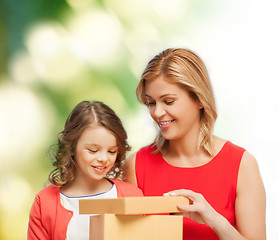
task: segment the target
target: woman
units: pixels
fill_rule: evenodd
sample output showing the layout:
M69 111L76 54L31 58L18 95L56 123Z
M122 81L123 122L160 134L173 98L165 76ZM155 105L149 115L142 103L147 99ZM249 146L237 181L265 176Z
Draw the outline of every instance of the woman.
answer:
M194 52L184 49L168 49L151 59L144 71L136 91L138 99L148 107L152 118L159 125L160 130L154 143L141 149L127 159L127 181L136 185L142 190L145 196L176 195L181 195L190 199L191 204L187 206L178 206L184 216L183 233L183 239L261 239L266 239L265 214L265 192L256 159L249 153L242 148L235 145L229 141L213 136L213 128L217 115L213 92L206 68L202 61Z

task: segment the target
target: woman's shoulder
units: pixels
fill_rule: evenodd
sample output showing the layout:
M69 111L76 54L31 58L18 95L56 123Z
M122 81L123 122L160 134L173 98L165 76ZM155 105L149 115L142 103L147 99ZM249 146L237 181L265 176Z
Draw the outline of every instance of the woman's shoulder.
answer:
M238 145L226 139L221 138L214 136L213 143L216 154L217 153L221 152L221 151L226 149L230 151L239 152L243 154L246 150Z
M153 143L142 147L136 152L135 156L144 157L150 156L151 155L155 155L152 153L155 153L157 149L156 145L154 144L156 143Z
M259 171L259 167L258 162L255 156L250 153L251 152L245 151L242 158L241 165L240 167L241 171L251 172L255 171L255 172ZM245 174L246 176L246 173Z
M140 148L140 149L130 155L126 160L126 162L125 160L127 166L130 165L134 165L136 158L141 158L143 156L147 157L145 156L149 155L156 150L156 147L153 142L152 144L150 144ZM134 164L131 164L132 163Z
M156 146L155 143L150 143L152 144L149 144L140 148L138 151L138 152L147 151L149 152L152 151L156 150Z
M255 157L248 151L244 148L228 140L217 137L214 136L214 147L219 151L225 150L223 152L230 154L230 159L238 159L239 163L239 175L241 176L245 176L247 179L247 176L255 174L255 175L259 175L259 168L258 163Z
M236 159L239 163L241 172L248 171L252 170L257 172L258 170L258 163L255 157L248 151L244 148L228 140L222 139L218 137L214 138L215 149L219 149L218 152L223 152L226 156L229 155L231 160Z

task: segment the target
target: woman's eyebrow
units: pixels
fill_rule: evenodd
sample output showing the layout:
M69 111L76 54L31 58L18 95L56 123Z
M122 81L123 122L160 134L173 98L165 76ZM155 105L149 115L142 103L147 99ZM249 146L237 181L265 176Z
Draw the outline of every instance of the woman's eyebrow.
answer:
M177 94L167 93L162 95L158 98L162 98L168 96L177 96ZM147 94L145 94L146 97L153 98Z

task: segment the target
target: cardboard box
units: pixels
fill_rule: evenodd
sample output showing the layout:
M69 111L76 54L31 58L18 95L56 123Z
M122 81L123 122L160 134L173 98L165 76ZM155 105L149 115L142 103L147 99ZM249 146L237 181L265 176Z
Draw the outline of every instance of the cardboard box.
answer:
M179 212L176 205L180 204L189 205L189 199L181 196L167 196L165 197L128 197L112 199L84 199L79 201L79 214L105 214L107 213L123 215L146 214L171 213Z
M182 240L183 236L182 230L183 222L183 216L163 215L153 215L137 216L125 215L103 214L105 215L90 216L90 235L89 240Z

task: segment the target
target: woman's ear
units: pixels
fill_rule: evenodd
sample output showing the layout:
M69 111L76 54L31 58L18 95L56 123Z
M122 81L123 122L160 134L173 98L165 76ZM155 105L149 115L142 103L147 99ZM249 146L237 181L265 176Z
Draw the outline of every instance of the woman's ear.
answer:
M200 110L204 108L202 104L198 99L197 101L197 105Z

